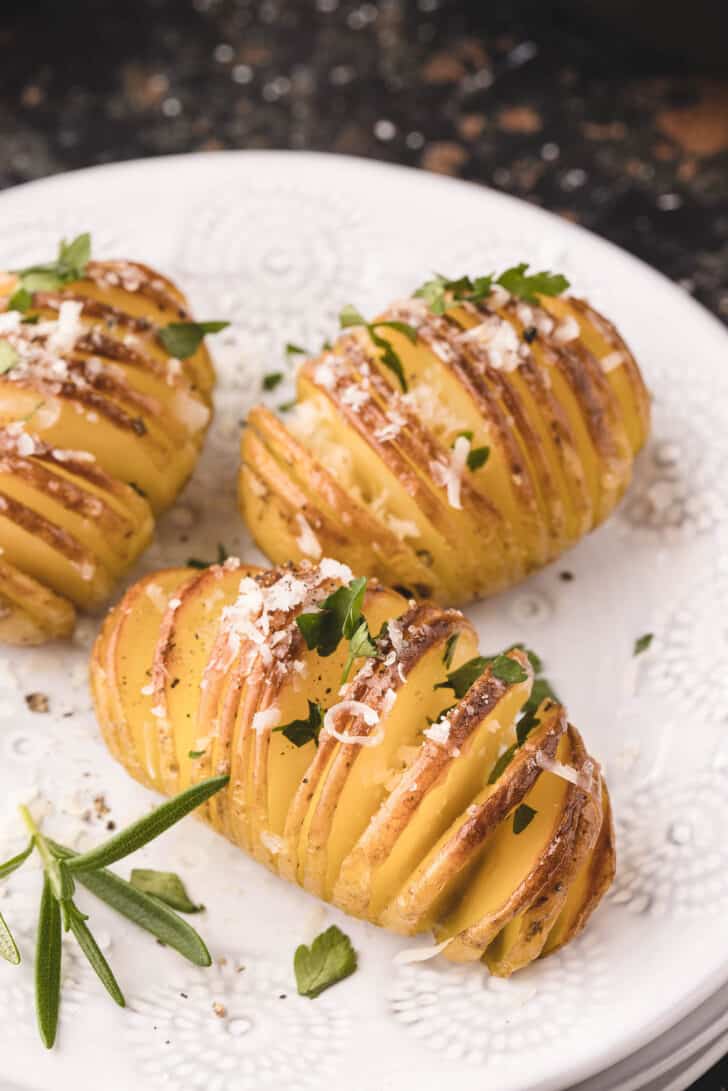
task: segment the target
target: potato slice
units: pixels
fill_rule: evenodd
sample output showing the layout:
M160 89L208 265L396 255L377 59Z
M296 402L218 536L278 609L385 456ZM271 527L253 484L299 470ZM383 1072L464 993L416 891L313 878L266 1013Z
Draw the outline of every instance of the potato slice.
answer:
M19 645L37 645L53 639L62 639L71 635L75 625L75 610L70 602L56 594L0 556L0 643Z
M253 750L252 761L253 788L252 837L257 847L256 855L277 871L279 858L284 851L295 851L294 846L286 846L284 838L289 807L315 756L315 743L297 747L273 728L307 718L310 700L324 709L337 698L349 645L344 640L332 655L325 658L307 649L296 627L291 629L291 645L285 661L286 669L277 675L277 686L266 686L265 700L258 706L258 711L274 710L277 722L253 731L252 739ZM379 633L383 624L407 610L407 601L401 596L371 582L367 586L362 611L368 622L371 634ZM363 662L360 657L352 663L351 675L355 674ZM295 619L288 619L287 627L295 626Z
M302 555L301 544L305 537L299 516L303 516L317 539L324 555L339 557L355 571L365 571L393 585L409 587L421 597L427 597L433 590L432 574L403 534L408 527L395 524L397 535L382 519L344 487L273 414L263 407L258 407L250 413L242 441L243 466L240 477L241 503L246 519L262 549L279 562ZM283 531L277 518L268 526L268 505L280 504L282 496L290 496L293 522L287 521ZM284 492L281 474L298 488ZM271 473L271 457L276 461L275 473Z
M581 864L570 885L564 907L548 935L542 954L547 955L568 943L580 933L613 881L616 869L615 837L609 795L603 779L601 785L601 823L597 840L592 852Z
M153 522L151 512L143 500L107 476L92 470L73 454L50 450L40 443L31 457L23 457L15 451L3 449L0 440L0 490L7 496L48 520L53 525L84 546L111 578L118 578L136 559L152 538ZM135 524L130 510L125 510L124 501L130 500L129 494L135 498L134 510L143 510L143 517Z
M486 950L484 959L491 973L497 976L507 976L539 957L548 937L552 926L564 908L571 883L584 862L592 853L602 822L601 784L599 778L593 778L594 789L591 793L583 791L581 795L579 816L572 833L570 849L562 855L562 861L529 907L507 923ZM569 726L569 738L571 749L571 760L575 768L582 769L589 759L582 740L574 728Z
M300 852L301 882L309 890L330 900L342 864L385 797L387 780L401 770L401 749L420 746L429 721L436 720L452 698L451 691L434 687L447 676L442 654L449 638L470 628L458 612L443 611L426 604L412 607L399 621L390 623L381 661L370 661L343 693L341 713L336 725L338 735L373 742L335 743L301 830ZM371 709L378 718L375 729L362 718L363 709ZM319 746L319 754L325 755L325 746Z
M448 716L447 739L427 738L414 759L398 779L343 862L332 899L349 913L375 921L438 839L462 813L484 784L486 772L494 766L500 748L512 740L512 725L531 692L532 674L527 656L517 648L508 653L528 674L525 682L507 683L493 676L489 667ZM453 671L478 652L471 632L461 632L450 667Z
M517 749L510 764L494 783L485 786L421 861L396 896L382 912L379 922L394 931L412 934L434 926L438 918L449 911L454 900L463 889L494 833L505 818L533 787L542 772L539 754L553 757L567 726L563 707L546 700L537 713L539 721L521 747ZM484 778L488 778L492 770L483 770Z
M159 748L159 721L152 681L152 670L161 624L169 603L195 574L189 568L168 569L145 577L132 587L107 617L101 639L95 648L92 660L92 687L104 736L137 778L148 786L160 791L164 790ZM113 700L105 703L103 697L110 689Z
M443 954L451 961L472 961L481 958L492 941L509 921L533 902L551 881L571 850L584 794L574 785L551 773L542 773L529 791L519 802L536 812L529 824L520 834L516 834L510 813L500 823L486 843L480 860L458 902L435 927L436 942L451 940ZM567 765L573 759L570 738L565 733L560 740L556 752L557 760Z
M179 594L170 600L159 628L159 637L153 659L151 677L154 704L157 710L160 757L160 775L169 795L183 789L213 773L211 740L216 728L217 688L213 693L199 681L209 678L208 666L219 631L222 611L237 599L241 580L251 571L233 563L212 566L202 572L189 571L190 577ZM199 757L190 758L190 754L199 752Z

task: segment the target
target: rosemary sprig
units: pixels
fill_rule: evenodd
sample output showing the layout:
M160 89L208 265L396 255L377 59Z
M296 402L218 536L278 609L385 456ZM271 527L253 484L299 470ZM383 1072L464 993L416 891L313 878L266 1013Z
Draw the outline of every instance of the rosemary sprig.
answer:
M121 988L87 923L88 918L74 902L77 883L121 914L196 965L205 967L211 965L211 958L203 939L158 895L148 893L105 869L108 864L115 863L147 844L203 803L228 783L229 777L223 776L209 779L189 788L92 850L79 854L55 842L42 833L27 807L21 805L20 813L32 839L26 849L0 866L0 879L7 877L24 864L34 850L38 851L44 871L35 960L36 1004L38 1028L44 1045L50 1049L55 1043L59 1016L62 955L62 928L73 934L87 960L113 1000L123 1008L125 1001ZM7 922L0 915L0 955L12 964L20 963L20 954ZM184 891L181 880L166 873L155 873L175 880Z

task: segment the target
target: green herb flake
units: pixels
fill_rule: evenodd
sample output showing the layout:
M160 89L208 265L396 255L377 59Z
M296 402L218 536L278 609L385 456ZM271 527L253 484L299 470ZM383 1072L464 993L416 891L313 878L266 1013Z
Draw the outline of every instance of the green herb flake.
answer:
M169 324L158 331L158 338L163 346L172 357L181 360L189 358L197 351L206 335L222 331L231 324L226 321L209 321L205 322L175 322Z
M29 310L32 305L32 293L27 290L27 288L21 286L13 293L8 302L8 309L20 312L24 314Z
M206 754L206 750L190 750L188 753L188 757L193 760L198 759L202 757Z
M91 237L89 233L82 233L70 242L61 241L56 262L28 267L16 272L20 282L18 289L12 298L14 299L21 293L19 299L20 305L11 309L25 310L24 303L30 304L34 292L52 292L65 285L81 279L85 276L87 265L91 257Z
M4 340L0 340L0 375L7 373L16 365L20 358L19 354L9 342Z
M296 404L296 399L294 398L286 402L282 403L277 406L278 411L283 413L288 412L294 408Z
M446 642L443 657L443 662L446 668L449 670L452 664L456 646L460 636L460 632L455 632L448 637Z
M189 897L183 882L176 873L159 871L148 869L133 869L130 878L131 883L135 888L160 900L166 905L178 912L189 914L200 913L205 906L195 904Z
M294 968L299 995L313 999L318 996L326 989L354 973L357 968L357 956L349 938L335 924L315 938L310 947L303 944L297 948L294 958Z
M280 732L295 746L299 748L312 741L318 746L319 735L323 724L324 713L321 707L316 703L308 700L308 715L306 719L296 719L287 724L274 728L274 732Z
M513 818L513 831L514 835L519 835L528 827L538 812L526 804L520 804L515 810Z
M473 448L468 452L467 459L467 466L469 470L476 471L486 464L490 455L490 446L483 446L478 448Z
M483 673L487 667L490 667L492 675L502 681L513 684L525 681L527 677L526 672L517 661L504 654L500 654L496 656L478 656L473 658L465 663L455 671L448 674L446 681L437 684L434 688L452 688L457 698L462 699L471 687Z
M516 752L517 744L513 744L502 754L496 762L488 778L488 784L491 785L496 782L511 762Z
M570 284L566 277L546 271L530 274L526 273L529 267L527 263L521 263L504 271L497 279L496 283L513 295L531 304L538 304L538 295L549 296L558 296L569 288Z
M281 371L267 373L262 379L262 386L265 391L274 391L284 379L284 375Z
M403 392L409 390L401 358L394 348L390 340L381 334L378 330L385 329L391 329L405 336L412 344L416 343L418 335L414 327L404 322L392 320L385 320L369 323L353 305L349 304L342 309L339 316L341 328L364 327L368 333L373 344L379 350L381 363L389 369L396 377Z
M294 343L289 342L285 346L285 354L289 357L297 355L309 355L308 350Z
M641 636L635 641L633 655L636 656L645 652L650 646L654 638L654 633L646 633Z
M361 617L361 611L367 584L366 578L361 577L353 580L346 586L340 587L323 601L318 612L301 614L297 617L296 622L310 651L315 650L323 657L328 657L336 650L342 638L351 639L358 628Z
M197 558L188 558L186 562L186 567L202 570L206 569L215 565L221 565L228 559L229 555L224 545L220 542L217 547L217 559L213 561L207 561Z
M516 684L526 681L528 677L527 673L521 665L514 659L505 654L494 656L490 663L490 667L492 675L500 680L510 684Z
M523 263L504 271L497 278L492 274L476 277L462 276L456 279L448 279L438 273L414 292L415 297L423 298L434 315L441 316L460 303L478 304L484 301L491 293L494 283L501 286L513 295L532 303L538 303L537 295L557 296L570 287L568 281L563 275L546 272L527 274L528 265ZM530 335L527 340L534 340Z
M342 685L347 681L353 664L356 659L364 657L374 657L378 655L378 650L371 636L367 622L363 617L350 639L349 651L341 679Z
M436 684L434 688L452 688L457 699L462 699L476 680L480 677L490 661L488 657L477 656L464 663L456 670L447 674L446 680Z

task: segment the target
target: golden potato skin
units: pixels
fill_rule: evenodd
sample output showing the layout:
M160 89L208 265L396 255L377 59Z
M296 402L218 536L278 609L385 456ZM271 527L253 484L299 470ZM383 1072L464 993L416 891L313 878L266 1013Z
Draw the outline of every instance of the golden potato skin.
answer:
M392 305L373 323L401 360L406 391L364 327L347 328L327 351L303 364L297 375L297 404L284 422L260 406L250 414L241 440L240 507L257 543L275 563L327 554L386 582L448 606L497 592L558 557L611 514L629 484L634 458L646 440L650 421L649 397L635 359L613 326L581 299L539 296L536 304L521 302L498 287L483 303L453 302L443 315L433 314L418 297ZM413 340L387 322L406 323L417 334Z
M202 572L172 568L144 578L109 612L92 654L91 683L99 723L111 752L139 781L169 796L211 775L228 774L231 782L201 809L202 818L273 871L354 915L407 935L432 931L453 961L484 960L492 973L507 976L577 935L611 883L616 853L610 813L599 770L559 703L544 700L531 731L519 740L515 725L534 682L528 656L518 647L507 652L506 670L478 661L471 686L458 700L446 676L478 655L476 633L461 612L408 598L370 580L361 610L377 640L377 657L358 658L347 681L341 685L348 640L326 657L307 647L296 620L352 579L350 569L332 560L259 570L231 559ZM326 712L318 737L289 738L276 729L309 717L313 703ZM498 773L495 763L513 746L511 762ZM534 812L522 830L515 828L526 807Z
M32 293L26 315L8 307L19 281L13 274L0 275L0 343L15 352L12 366L0 369L0 642L27 644L68 636L73 630L76 609L93 609L107 599L117 579L132 565L151 539L155 515L173 502L195 465L211 415L212 365L204 344L188 360L174 360L158 338L159 329L172 322L192 321L185 298L171 282L147 266L128 261L87 262L84 277L55 290Z

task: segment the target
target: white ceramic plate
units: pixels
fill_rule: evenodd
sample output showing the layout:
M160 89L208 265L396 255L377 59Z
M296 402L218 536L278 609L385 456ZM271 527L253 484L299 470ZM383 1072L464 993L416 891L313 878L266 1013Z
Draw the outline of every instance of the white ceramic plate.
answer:
M0 904L28 956L20 969L0 965L0 1050L3 1077L37 1091L85 1086L90 1073L102 1074L106 1091L204 1088L208 1091L343 1085L350 1091L428 1091L459 1080L502 1091L548 1091L581 1081L633 1053L682 1019L728 980L728 704L728 484L728 337L722 327L680 290L632 258L566 222L503 196L455 181L356 160L289 153L224 153L133 163L59 177L0 195L0 268L51 257L59 237L90 228L97 256L133 256L157 264L189 290L199 318L230 318L235 326L217 339L218 413L203 461L176 511L166 516L143 570L214 553L218 542L250 559L256 556L237 516L234 499L239 422L259 395L261 374L281 366L285 341L316 347L336 329L339 308L349 301L369 312L420 283L431 270L482 273L522 259L563 272L618 324L633 346L654 395L654 436L639 462L632 490L617 516L572 553L516 590L471 610L487 648L524 639L544 656L553 682L608 773L618 822L620 866L615 889L580 941L508 982L489 978L480 967L455 968L439 961L400 969L390 961L406 942L344 917L274 877L191 820L139 856L150 865L179 870L209 911L198 921L219 962L209 971L194 970L94 904L93 916L131 1003L126 1013L113 1008L69 945L59 1047L48 1055L38 1045L32 1020L32 941L39 875L21 871L0 889ZM96 623L85 621L73 646L3 654L0 664L0 852L8 855L22 843L15 803L45 801L48 828L77 845L98 841L110 816L119 824L144 811L151 798L114 765L98 738L86 689L86 660ZM312 1003L294 995L292 950L328 921L344 926L360 953L360 973ZM29 712L23 696L40 690L51 697L48 715ZM648 653L633 659L634 639L648 631L656 634ZM289 390L280 387L269 401L285 401Z

